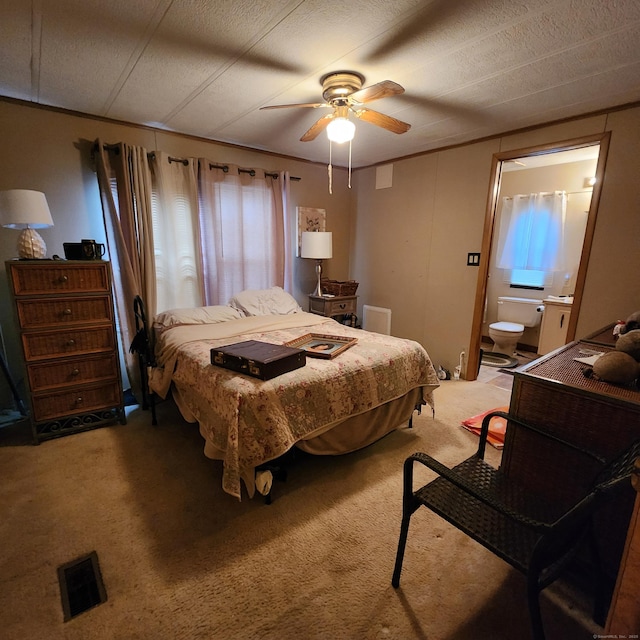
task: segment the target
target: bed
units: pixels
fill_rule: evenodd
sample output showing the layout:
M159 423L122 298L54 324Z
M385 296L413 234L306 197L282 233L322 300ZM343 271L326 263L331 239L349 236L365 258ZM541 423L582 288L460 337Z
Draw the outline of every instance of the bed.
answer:
M241 292L226 305L165 311L154 318L155 366L150 370L149 383L150 390L165 399L170 392L184 418L199 425L206 457L223 460L222 489L240 500L244 483L249 498L256 492L256 469L282 455L295 446L311 454L328 455L348 453L367 446L392 431L407 424L415 410L425 404L434 409L433 390L440 384L426 350L416 342L345 326L333 319L305 312L289 294L277 287L265 290ZM357 338L357 343L333 358L306 357L306 366L264 381L211 364L211 348L247 340L283 344L310 333ZM261 479L257 486L261 494L269 490Z

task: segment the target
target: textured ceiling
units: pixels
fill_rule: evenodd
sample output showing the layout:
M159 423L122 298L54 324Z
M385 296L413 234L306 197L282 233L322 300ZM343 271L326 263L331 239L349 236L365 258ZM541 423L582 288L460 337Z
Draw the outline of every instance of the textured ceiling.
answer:
M324 133L312 142L299 142L301 135L328 110L307 108L259 111L260 106L322 101L319 78L330 71L356 70L365 76L364 87L389 79L405 87L404 95L381 99L366 106L412 124L409 132L398 135L359 120L353 146L353 166L363 166L524 127L640 100L640 2L636 0L347 0L2 0L0 7L0 95L322 162L328 159L328 142ZM334 147L334 164L346 165L347 149Z

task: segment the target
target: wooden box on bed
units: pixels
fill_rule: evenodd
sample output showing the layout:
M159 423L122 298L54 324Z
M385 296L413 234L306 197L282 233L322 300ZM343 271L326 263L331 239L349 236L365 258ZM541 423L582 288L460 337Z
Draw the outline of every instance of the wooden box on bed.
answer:
M306 365L306 354L304 350L285 346L253 340L249 340L211 349L211 363L231 370L264 380L270 379Z

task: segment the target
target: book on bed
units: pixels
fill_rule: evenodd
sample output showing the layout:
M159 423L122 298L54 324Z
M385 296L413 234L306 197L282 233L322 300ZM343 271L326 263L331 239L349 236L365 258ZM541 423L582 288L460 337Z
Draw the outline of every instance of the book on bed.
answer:
M263 380L267 380L288 372L306 366L306 352L302 349L295 348L253 340L249 340L211 349L211 364L219 366Z

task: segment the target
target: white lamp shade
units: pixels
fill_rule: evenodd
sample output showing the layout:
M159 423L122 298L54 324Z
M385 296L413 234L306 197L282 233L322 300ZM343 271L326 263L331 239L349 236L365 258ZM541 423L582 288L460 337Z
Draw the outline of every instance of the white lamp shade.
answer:
M326 129L329 140L333 142L340 143L346 142L352 140L355 134L355 124L351 121L344 117L338 117L332 120L331 120Z
M301 240L301 250L300 254L302 258L323 259L327 259L332 258L332 232L303 232Z
M5 227L15 229L28 229L45 228L53 226L53 220L44 193L30 190L15 189L0 192L0 224Z

